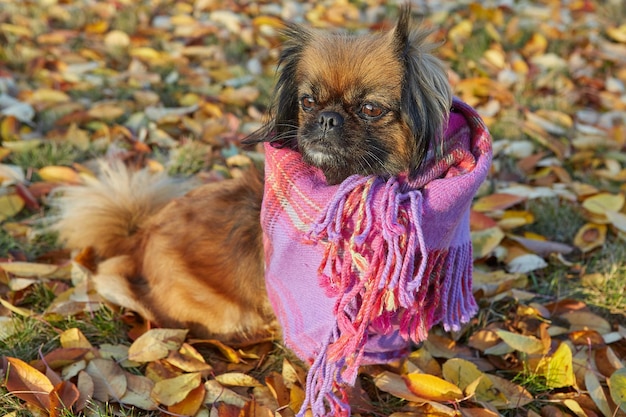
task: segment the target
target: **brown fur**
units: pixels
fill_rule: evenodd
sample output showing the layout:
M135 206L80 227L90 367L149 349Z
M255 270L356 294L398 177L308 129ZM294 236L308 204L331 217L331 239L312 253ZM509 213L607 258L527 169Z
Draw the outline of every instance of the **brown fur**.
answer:
M119 164L103 165L101 180L90 180L83 186L62 188L57 202L61 216L55 227L69 248L92 247L102 260L95 278L98 291L106 298L164 326L188 326L197 336L239 341L273 333L274 319L264 290L262 233L259 222L263 185L259 172L251 170L242 178L201 186L183 196L181 185L170 179L141 172L132 173ZM328 34L290 25L285 33L287 38L280 60L280 72L270 119L265 127L249 138L249 143L267 140L299 149L305 160L323 170L329 183L338 183L351 174L395 175L401 172L415 174L441 135L451 104L451 93L442 64L428 53L430 46L424 43L427 32L409 27L410 10L403 9L396 27L388 33L357 36ZM373 118L366 111L383 111Z
M240 178L200 186L180 198L185 185L160 176L151 176L145 171L133 173L119 163L112 166L102 165L102 178L89 180L84 186L65 187L57 191L63 196L56 200L63 216L54 226L69 248L92 247L98 256L105 260L99 265L95 281L98 292L111 301L133 310L165 327L188 327L196 336L238 341L275 335L273 315L265 294L263 275L262 235L259 219L263 187L261 173L252 168Z

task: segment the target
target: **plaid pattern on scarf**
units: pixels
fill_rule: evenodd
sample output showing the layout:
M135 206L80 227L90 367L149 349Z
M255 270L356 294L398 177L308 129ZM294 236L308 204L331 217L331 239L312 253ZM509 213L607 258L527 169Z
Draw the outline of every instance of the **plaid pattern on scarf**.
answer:
M349 407L340 388L344 384L354 384L360 364L387 362L405 355L411 342L423 341L433 325L441 323L446 330L457 330L475 314L477 307L471 291L472 251L469 228L469 211L473 197L488 173L491 161L491 138L482 120L470 106L455 99L443 143L444 157L427 161L417 178L410 179L403 175L386 179L375 176L351 176L337 186L328 186L321 171L304 163L299 153L290 149L277 149L266 143L266 181L262 215L266 261L266 284L270 300L283 329L285 344L312 366L307 377L306 399L299 416L310 407L314 416L349 415Z

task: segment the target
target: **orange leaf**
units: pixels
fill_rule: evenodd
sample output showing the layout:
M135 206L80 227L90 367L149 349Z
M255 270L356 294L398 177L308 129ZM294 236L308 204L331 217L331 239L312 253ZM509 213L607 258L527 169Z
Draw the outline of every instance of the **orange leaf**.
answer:
M419 397L430 400L439 401L454 401L463 399L463 394L458 386L433 375L425 374L418 374L414 373L412 374L404 375L403 378L410 391Z
M9 363L5 366L6 372L5 385L8 391L14 395L30 404L46 410L50 410L51 403L49 393L53 391L54 387L48 378L42 373L28 364L17 358L7 357L6 360Z
M63 166L47 166L42 168L38 171L39 175L44 181L49 182L59 182L64 183L77 184L81 182L80 176L76 171L71 168Z
M522 196L504 193L497 193L485 196L479 199L474 203L473 207L474 211L483 212L499 210L503 210L515 205L521 202L526 200L526 197Z
M204 401L206 390L203 384L200 384L199 386L193 389L188 393L187 397L178 403L172 405L168 407L168 411L174 414L179 415L185 415L194 416L198 412Z
M50 416L53 417L67 415L62 411L69 410L76 403L80 395L78 388L74 384L69 381L63 381L54 387L53 391L49 394L50 404Z

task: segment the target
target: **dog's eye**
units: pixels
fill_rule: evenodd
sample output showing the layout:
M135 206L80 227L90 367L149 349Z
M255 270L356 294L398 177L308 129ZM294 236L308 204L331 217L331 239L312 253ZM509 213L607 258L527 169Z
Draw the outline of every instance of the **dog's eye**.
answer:
M309 111L314 109L316 103L314 99L310 96L306 95L301 98L301 103L302 107L305 111Z
M381 107L375 104L371 103L366 103L361 107L360 114L366 118L373 119L377 118L381 116L385 113L385 110Z

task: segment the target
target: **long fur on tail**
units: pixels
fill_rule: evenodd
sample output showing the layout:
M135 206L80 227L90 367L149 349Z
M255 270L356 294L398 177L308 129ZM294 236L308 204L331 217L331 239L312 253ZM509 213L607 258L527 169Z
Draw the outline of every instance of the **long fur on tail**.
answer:
M99 257L106 258L133 252L137 242L135 233L149 217L174 198L182 195L190 189L187 184L162 174L151 173L147 170L131 171L120 161L113 162L99 161L99 178L85 177L84 185L72 186L64 186L56 189L50 202L57 211L51 228L59 233L59 238L68 248L77 249L91 247Z

